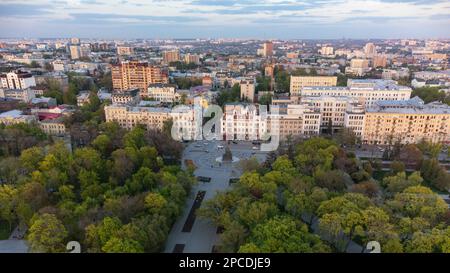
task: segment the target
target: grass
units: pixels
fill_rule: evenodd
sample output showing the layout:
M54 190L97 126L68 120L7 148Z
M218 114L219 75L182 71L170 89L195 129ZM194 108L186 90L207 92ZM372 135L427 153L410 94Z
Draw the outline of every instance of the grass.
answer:
M7 222L1 221L0 222L0 240L5 240L9 238L10 234L9 228L9 224Z

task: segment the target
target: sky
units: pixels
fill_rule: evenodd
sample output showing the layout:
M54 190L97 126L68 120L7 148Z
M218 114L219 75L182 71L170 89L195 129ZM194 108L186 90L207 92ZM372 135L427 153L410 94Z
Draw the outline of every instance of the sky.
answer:
M113 38L120 39L143 38L165 39L172 38L248 38L271 39L329 39L352 38L357 39L380 38L450 38L450 1L446 0L279 0L47 0L19 1L0 0L0 37L53 38L79 37L84 38Z

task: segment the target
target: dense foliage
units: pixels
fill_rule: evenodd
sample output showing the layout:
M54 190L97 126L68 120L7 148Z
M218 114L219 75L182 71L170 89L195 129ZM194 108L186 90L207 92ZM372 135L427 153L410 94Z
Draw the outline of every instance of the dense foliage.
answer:
M220 236L220 252L336 252L354 251L364 251L367 241L380 241L382 252L450 252L450 212L446 203L426 185L431 184L427 177L435 172L430 170L428 159L425 160L421 170L408 175L403 171L387 173L380 181L373 178L373 173L381 168L373 162L362 162L353 155L344 151L333 141L321 138L314 138L300 143L293 143L289 153L269 156L265 164L258 166L251 160L240 165L245 172L232 190L218 194L214 199L208 201L200 211L201 216L210 219L224 231Z
M166 165L162 155L164 145L157 146L155 134L162 134L157 132L148 132L139 126L128 132L124 131L115 123L101 125L102 131L88 146L70 151L62 141L45 147L37 146L22 150L19 157L9 157L2 160L0 191L0 222L8 222L10 231L15 225L28 228L27 239L33 252L64 252L66 243L72 240L81 241L83 251L96 252L157 252L161 250L172 224L180 213L186 197L194 180L191 171L183 171L178 165ZM177 151L169 151L170 154L177 155ZM161 136L168 143L167 137Z

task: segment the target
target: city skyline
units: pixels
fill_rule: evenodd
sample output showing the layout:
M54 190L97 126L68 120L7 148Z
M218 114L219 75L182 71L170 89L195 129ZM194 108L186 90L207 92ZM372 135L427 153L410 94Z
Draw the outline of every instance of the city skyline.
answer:
M156 39L179 38L248 38L271 39L333 39L348 38L352 39L421 38L449 38L450 32L447 27L450 21L450 5L449 1L385 0L377 0L363 1L359 0L303 1L271 0L257 1L253 0L237 1L188 0L154 1L132 0L128 1L44 0L33 1L33 5L26 1L7 1L0 1L0 21L5 27L0 30L0 37L41 37L54 38L76 36L88 38L152 38Z

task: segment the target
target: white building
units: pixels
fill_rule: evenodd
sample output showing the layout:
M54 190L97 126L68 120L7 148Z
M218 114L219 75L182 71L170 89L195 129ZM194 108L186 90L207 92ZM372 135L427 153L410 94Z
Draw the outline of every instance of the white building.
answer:
M305 87L301 89L301 97L312 97L329 96L336 97L343 96L357 99L359 103L363 104L367 107L373 105L376 101L393 100L401 101L410 99L412 88L397 85L395 81L381 80L375 79L355 80L349 79L348 82L347 87Z
M0 89L0 98L9 99L13 99L22 101L26 103L28 103L35 98L35 91L29 88L25 88L27 89Z
M174 102L179 100L180 96L176 91L176 86L172 84L150 84L147 90L147 93L140 95L143 97L151 98L157 101L164 102Z
M25 89L31 87L36 86L36 82L34 77L31 73L19 70L15 71L13 71L5 74L1 74L0 76L1 82L1 87L5 89Z
M321 121L320 123L322 127L332 126L332 128L345 126L345 115L347 108L350 103L357 103L356 99L350 97L340 96L321 96L319 97L302 97L301 100L302 103L308 103L312 107L320 112L321 116Z

